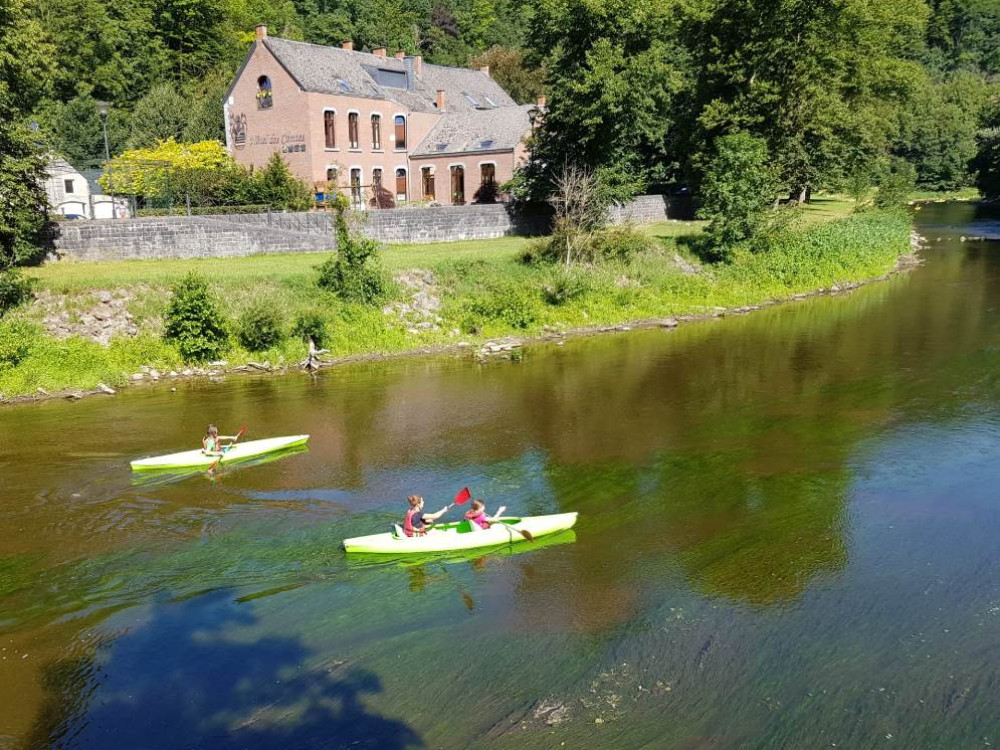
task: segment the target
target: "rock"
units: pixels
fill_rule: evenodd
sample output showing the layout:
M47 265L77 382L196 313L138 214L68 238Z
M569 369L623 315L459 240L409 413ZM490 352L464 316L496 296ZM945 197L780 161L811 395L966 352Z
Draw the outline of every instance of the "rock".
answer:
M131 380L134 381L140 381L144 379L145 375L142 373L135 373L131 375Z
M160 377L160 373L155 369L151 369L149 372L150 377L154 380L158 380Z
M194 374L192 370L189 368L186 369L182 371L182 376L188 377L192 376Z
M672 318L662 320L659 324L661 328L674 328L678 326L678 321Z
M169 372L170 377L174 378L178 377L178 373L177 372L172 370L172 371Z
M229 363L225 360L219 360L215 361L209 362L209 367L224 367Z
M37 390L38 393L44 396L50 396L49 392L47 392L44 388L38 387Z
M115 395L116 391L109 386L103 383L98 383L97 388L104 393L111 395Z
M101 303L106 304L111 303L113 298L111 293L107 291L99 291L96 296Z

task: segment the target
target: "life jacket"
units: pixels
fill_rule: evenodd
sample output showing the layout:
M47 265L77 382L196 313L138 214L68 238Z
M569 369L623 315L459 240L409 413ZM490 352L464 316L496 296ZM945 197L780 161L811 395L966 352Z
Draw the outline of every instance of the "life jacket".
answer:
M403 528L405 536L412 537L420 532L420 530L415 529L412 523L413 515L419 511L415 508L411 508L406 513Z
M485 512L481 511L478 512L474 511L467 511L465 514L465 518L471 522L476 524L484 529L490 528L490 522L486 518Z

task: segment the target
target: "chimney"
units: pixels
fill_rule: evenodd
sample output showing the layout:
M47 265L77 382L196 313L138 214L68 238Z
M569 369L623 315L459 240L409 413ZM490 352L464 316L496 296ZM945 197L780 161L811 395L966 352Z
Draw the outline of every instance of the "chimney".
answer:
M537 106L540 108L545 108L547 103L547 99L545 95L539 95L537 99Z
M445 91L439 89L436 93L436 102L438 111L442 112L445 111Z
M416 86L416 79L414 65L414 59L411 57L404 57L403 61L406 80L406 87L408 91L414 91Z
M342 49L348 51L353 51L354 46L352 40L344 40L341 45Z
M418 77L422 77L422 66L423 60L421 55L417 55L413 57L415 73Z
M267 29L266 25L260 24L255 27L255 37L256 41L262 41L267 39Z
M482 66L479 68L480 72L484 73L486 76L490 76L490 68L487 64L486 66Z
M397 51L394 56L397 59L404 59L405 57L405 52L403 51Z
M383 46L377 47L372 50L373 54L378 57L385 58L387 55L387 48Z

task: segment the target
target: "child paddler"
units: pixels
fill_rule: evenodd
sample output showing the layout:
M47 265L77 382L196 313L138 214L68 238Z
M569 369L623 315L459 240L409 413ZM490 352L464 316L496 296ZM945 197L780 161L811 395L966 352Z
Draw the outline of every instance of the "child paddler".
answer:
M223 445L221 441L227 441L231 443L236 440L236 436L219 436L217 427L213 424L208 424L207 431L203 439L203 452L207 455L222 455L229 445Z
M446 512L451 506L447 505L436 513L427 513L423 512L424 504L423 496L412 495L407 498L409 506L404 519L403 532L408 537L421 536L427 533L431 524Z

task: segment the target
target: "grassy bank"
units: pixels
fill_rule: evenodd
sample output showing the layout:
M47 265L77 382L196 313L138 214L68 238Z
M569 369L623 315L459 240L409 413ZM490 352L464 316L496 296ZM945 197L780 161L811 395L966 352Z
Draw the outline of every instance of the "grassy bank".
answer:
M910 223L904 214L870 213L844 217L849 205L833 200L810 206L800 227L765 255L742 255L730 264L702 265L685 250L685 239L702 231L698 222L653 225L642 230L656 241L648 250L624 262L612 262L567 273L562 267L522 265L518 259L531 241L519 238L422 246L391 246L381 260L388 273L397 277L384 304L393 307L390 312L343 303L315 287L316 269L323 254L280 255L218 260L135 261L106 263L55 263L32 270L42 301L7 316L0 325L0 391L6 398L43 389L90 388L101 382L120 387L144 364L165 371L184 369L178 353L159 338L170 285L192 268L207 276L228 318L234 319L249 305L264 298L287 322L304 310L318 311L326 321L331 335L326 345L333 356L366 353L392 353L465 341L473 343L504 335L531 336L550 328L567 329L743 306L883 275L909 247ZM119 314L128 313L137 335L117 335L105 346L77 335L60 340L44 332L57 307L69 325L93 308L101 294L114 296ZM305 357L304 344L290 338L271 351L249 353L234 343L225 357L231 367L248 361L291 364ZM440 299L438 309L422 310L413 300L417 292ZM411 272L414 268L432 272L433 276Z

